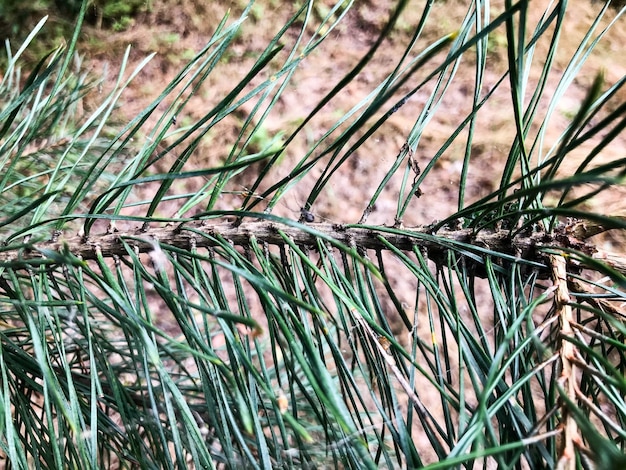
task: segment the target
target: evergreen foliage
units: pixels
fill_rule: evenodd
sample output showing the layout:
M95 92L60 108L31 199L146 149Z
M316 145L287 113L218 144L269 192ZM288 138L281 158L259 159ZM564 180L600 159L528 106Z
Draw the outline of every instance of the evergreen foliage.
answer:
M626 403L624 302L626 283L622 256L602 252L591 237L626 225L622 217L587 212L586 203L623 183L626 159L601 160L602 152L623 134L625 104L616 101L626 78L609 84L600 72L557 141L544 141L558 102L602 41L607 14L619 20L622 13L603 8L564 71L553 67L564 17L577 8L562 1L551 4L537 25L527 23L531 2L521 0L494 14L488 2L473 2L456 30L424 48L416 48L434 2L427 2L413 38L395 68L288 169L282 156L312 118L366 68L390 35L407 2L401 0L369 52L294 130L281 139L258 139L265 122L299 66L344 19L353 3L339 2L318 25L313 21L312 2L305 2L240 80L198 123L177 124L189 100L214 73L237 36L245 33L244 18L224 18L204 47L151 105L120 130L111 119L124 89L146 62L128 73L126 54L116 83L98 106L81 115L76 107L97 83L82 72L74 56L80 24L66 49L54 51L22 75L19 56L45 25L40 22L21 48L11 55L0 86L0 326L0 451L10 468L475 468L624 468ZM334 224L316 220L313 210L335 173L346 170L351 156L417 92L430 94L395 161L374 188L359 223ZM516 132L493 192L475 201L465 194L473 162L471 148L484 105L503 84L509 84ZM465 140L457 211L427 225L409 228L401 223L420 195L420 186L460 134ZM475 61L472 109L426 167L420 168L414 156L426 128L453 82L461 59ZM245 105L252 105L230 154L212 166L192 168L190 158L209 132ZM314 168L321 169L298 220L275 215L280 203ZM402 180L392 226L368 225L369 213L394 178ZM483 83L493 32L505 33L507 71L492 88ZM237 209L224 210L219 202L233 193L241 173L255 174ZM395 286L398 278L411 280L415 307L408 310ZM573 171L566 171L565 161L580 150L585 155ZM543 72L538 83L529 82L528 69L539 64ZM202 180L200 189L181 193L184 182ZM534 56L537 42L549 43L546 57ZM424 402L426 393L438 396L437 406ZM175 202L175 215L165 212Z

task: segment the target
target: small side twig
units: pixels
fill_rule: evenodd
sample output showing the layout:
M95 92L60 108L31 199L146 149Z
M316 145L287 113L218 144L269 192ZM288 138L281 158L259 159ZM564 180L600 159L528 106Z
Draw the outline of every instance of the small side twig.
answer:
M561 332L561 342L560 355L562 370L560 381L567 396L571 402L577 402L576 384L577 366L575 362L575 345L566 339L574 337L574 331L572 327L573 316L567 280L567 265L564 255L550 255L550 259L553 281L556 287L554 296L556 307L556 312L560 320ZM577 423L565 404L561 407L564 420L563 429L564 429L557 469L562 470L575 470L576 464L575 445L580 442L580 437Z

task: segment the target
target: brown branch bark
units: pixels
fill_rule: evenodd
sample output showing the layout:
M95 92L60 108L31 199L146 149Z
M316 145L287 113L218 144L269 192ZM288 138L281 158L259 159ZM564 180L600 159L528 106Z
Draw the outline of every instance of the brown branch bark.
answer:
M577 366L573 360L575 356L575 345L567 339L573 337L574 333L572 328L573 316L567 280L567 264L564 256L558 255L550 255L553 282L556 288L554 297L556 312L560 319L561 333L561 344L560 353L562 371L559 381L568 397L573 402L577 402L576 395ZM557 468L561 470L574 470L576 466L576 445L580 440L578 425L565 403L562 407L563 424L564 431Z
M259 221L245 221L239 224L229 223L212 224L197 222L175 226L158 227L98 235L87 239L79 236L65 238L61 235L55 240L24 246L17 251L5 246L5 251L0 251L0 264L10 264L14 267L40 259L54 260L51 254L70 254L82 260L96 259L98 250L103 257L122 256L128 254L124 242L131 245L139 252L148 252L154 250L155 243L187 249L216 246L226 240L235 245L246 246L253 242L281 245L285 244L284 236L291 238L296 244L313 246L318 243L320 234L348 246L355 246L365 249L386 250L389 243L400 250L407 251L416 248L422 249L433 261L444 261L446 252L452 245L462 243L465 250L477 253L484 250L507 254L515 259L541 262L545 267L545 278L550 274L546 255L543 251L547 248L571 248L580 250L590 255L595 251L594 247L574 238L564 231L551 234L540 232L512 234L509 230L483 230L477 233L470 229L455 230L446 228L433 232L430 226L421 226L409 229L403 228L401 232L390 227L371 227L318 223L307 224L305 229L300 226L282 224L272 221L263 220Z
M616 228L614 225L604 225L595 221L585 220L574 220L566 226L565 230L569 234L580 240L586 240L594 236ZM626 216L612 216L612 220L618 221L622 223L626 222Z

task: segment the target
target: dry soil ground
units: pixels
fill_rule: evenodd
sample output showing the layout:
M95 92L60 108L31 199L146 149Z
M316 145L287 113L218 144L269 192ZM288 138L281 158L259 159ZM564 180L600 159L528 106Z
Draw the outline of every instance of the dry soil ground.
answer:
M112 35L108 32L86 30L85 37L91 45L89 55L96 73L106 68L111 76L118 67L125 47L131 45L131 63L135 64L152 52L158 53L134 81L124 96L123 115L129 120L158 95L191 56L203 46L227 11L235 20L246 2L204 2L192 0L163 1L155 0L150 11L138 16L128 30ZM356 3L339 26L320 47L301 64L290 85L273 110L266 124L268 136L294 129L297 124L367 51L388 18L395 2L365 2ZM340 222L354 222L358 220L375 186L393 162L429 96L427 89L413 97L352 156L349 163L332 180L328 190L312 209L318 216ZM257 3L244 23L227 61L222 62L178 120L187 123L200 119L249 69L256 57L295 10L296 3L265 0ZM294 142L287 150L283 168L304 154L311 142L331 127L339 117L365 97L391 69L405 49L423 10L424 1L411 1L393 33L365 70L320 113L305 130L305 137ZM499 182L500 169L510 149L514 128L508 87L504 83L481 114L473 144L466 203L471 202L493 190ZM620 20L584 66L559 104L544 146L551 146L577 109L597 71L604 68L608 85L626 75L626 61L622 60L622 39L626 33L626 21ZM448 149L422 187L424 194L404 219L406 225L429 223L454 211L457 205L459 181L465 142L463 132ZM471 105L475 68L469 56L461 65L445 98L427 127L415 153L422 169L453 132ZM568 16L550 86L556 86L556 80L603 3L579 1ZM201 167L220 159L229 152L247 110L244 106L236 120L229 121L216 133L210 134L191 160L191 166ZM467 3L450 0L436 2L420 43L425 45L454 30L467 12ZM485 89L494 84L506 68L506 36L501 28L493 36L485 79ZM400 184L391 184L368 222L392 224ZM616 189L613 193L590 203L587 209L615 215L626 209L623 190ZM287 214L296 214L319 171L314 171L303 180L282 205ZM536 83L548 44L540 43L533 59L534 65L530 71L529 84ZM623 154L624 137L604 152L603 161ZM332 4L328 1L317 2L312 14L319 20ZM537 21L547 1L533 2L533 21ZM567 167L574 169L584 156L582 152L571 156ZM245 174L239 181L243 187L253 176ZM494 2L493 16L502 8L501 2ZM296 32L286 35L293 41Z

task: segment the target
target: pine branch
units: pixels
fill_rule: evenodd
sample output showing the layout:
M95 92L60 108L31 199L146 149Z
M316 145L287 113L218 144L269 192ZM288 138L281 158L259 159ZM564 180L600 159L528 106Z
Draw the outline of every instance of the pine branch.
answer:
M25 267L37 260L48 261L54 264L58 257L71 256L81 260L96 259L98 255L105 257L122 256L127 254L127 245L131 245L138 253L145 253L155 250L157 241L160 246L170 246L185 250L218 246L225 240L236 246L247 246L255 242L272 245L285 245L285 240L290 239L298 245L315 246L321 239L332 244L361 249L388 250L392 247L402 251L423 250L432 261L444 262L447 250L453 247L479 256L490 254L512 262L530 262L544 279L550 275L545 250L577 250L590 256L597 251L594 246L572 236L567 227L562 227L551 233L545 231L525 232L514 232L502 229L484 229L476 233L471 229L453 229L444 227L434 232L429 224L408 229L383 226L346 225L325 223L314 223L305 225L281 219L282 222L267 220L236 223L228 222L210 224L205 221L195 221L174 226L139 228L135 231L115 232L86 238L78 236L65 239L60 236L46 242L22 245L17 249L6 248L0 254L0 266Z

